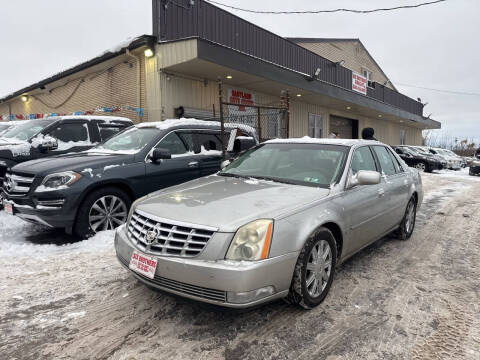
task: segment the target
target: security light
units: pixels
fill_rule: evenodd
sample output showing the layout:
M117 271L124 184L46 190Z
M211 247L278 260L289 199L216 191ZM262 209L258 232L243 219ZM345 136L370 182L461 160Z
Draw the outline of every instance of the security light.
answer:
M22 94L21 99L23 102L27 102L29 99L28 95L23 95Z
M383 116L380 114L377 116L380 118Z
M349 106L347 106L346 109L349 110L352 108Z
M335 63L337 66L344 66L345 62L345 60L342 60Z
M152 49L149 48L145 50L144 53L147 58L152 57L154 54Z
M297 97L301 97L303 95L299 94L296 94Z
M232 75L228 75L227 74L226 79L231 79L234 77Z

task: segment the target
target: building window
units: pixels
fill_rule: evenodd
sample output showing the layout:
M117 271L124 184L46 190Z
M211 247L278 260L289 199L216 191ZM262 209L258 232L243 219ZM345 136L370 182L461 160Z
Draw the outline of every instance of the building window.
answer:
M372 79L372 71L369 70L365 68L363 68L362 72L363 76L367 79L367 86L370 87L374 87L374 83Z
M400 145L405 145L405 141L406 133L405 129L400 129Z
M314 138L321 138L322 136L322 129L323 125L322 116L320 115L309 113L308 118L308 136Z

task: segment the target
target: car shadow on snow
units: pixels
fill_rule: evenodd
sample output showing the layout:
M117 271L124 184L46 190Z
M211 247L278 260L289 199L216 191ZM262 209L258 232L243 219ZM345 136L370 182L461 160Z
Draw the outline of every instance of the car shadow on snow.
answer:
M22 234L21 237L27 242L34 244L40 245L44 244L61 246L71 244L85 240L65 233L64 229L55 229L43 228L42 231L37 231L33 233L29 234Z

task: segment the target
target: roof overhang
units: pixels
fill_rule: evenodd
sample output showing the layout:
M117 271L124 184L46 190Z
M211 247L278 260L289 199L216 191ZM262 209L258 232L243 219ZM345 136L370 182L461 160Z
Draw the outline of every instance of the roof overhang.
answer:
M159 43L159 51L177 52L176 61L161 64L162 70L168 72L185 74L202 79L209 79L216 80L219 76L226 85L241 86L257 91L279 96L281 90L288 90L293 94L302 93L302 101L319 105L344 112L348 106L351 113L384 120L388 120L423 129L437 129L442 126L439 122L401 109L381 101L323 81L313 81L304 74L279 66L230 48L196 37ZM182 54L185 48L192 49L189 54ZM231 80L225 79L225 75L233 75ZM188 41L190 46L185 46Z

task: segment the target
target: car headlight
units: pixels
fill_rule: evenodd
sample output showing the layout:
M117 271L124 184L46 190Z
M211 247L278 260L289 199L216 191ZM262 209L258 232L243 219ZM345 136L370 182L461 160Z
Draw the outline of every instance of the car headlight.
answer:
M67 188L80 179L83 176L73 171L67 171L65 172L55 173L46 176L42 182L40 186L37 187L36 192L49 191L62 189Z
M268 256L273 227L273 220L261 219L249 223L239 228L235 234L226 255L226 259L231 260L251 260L249 261L266 259Z

